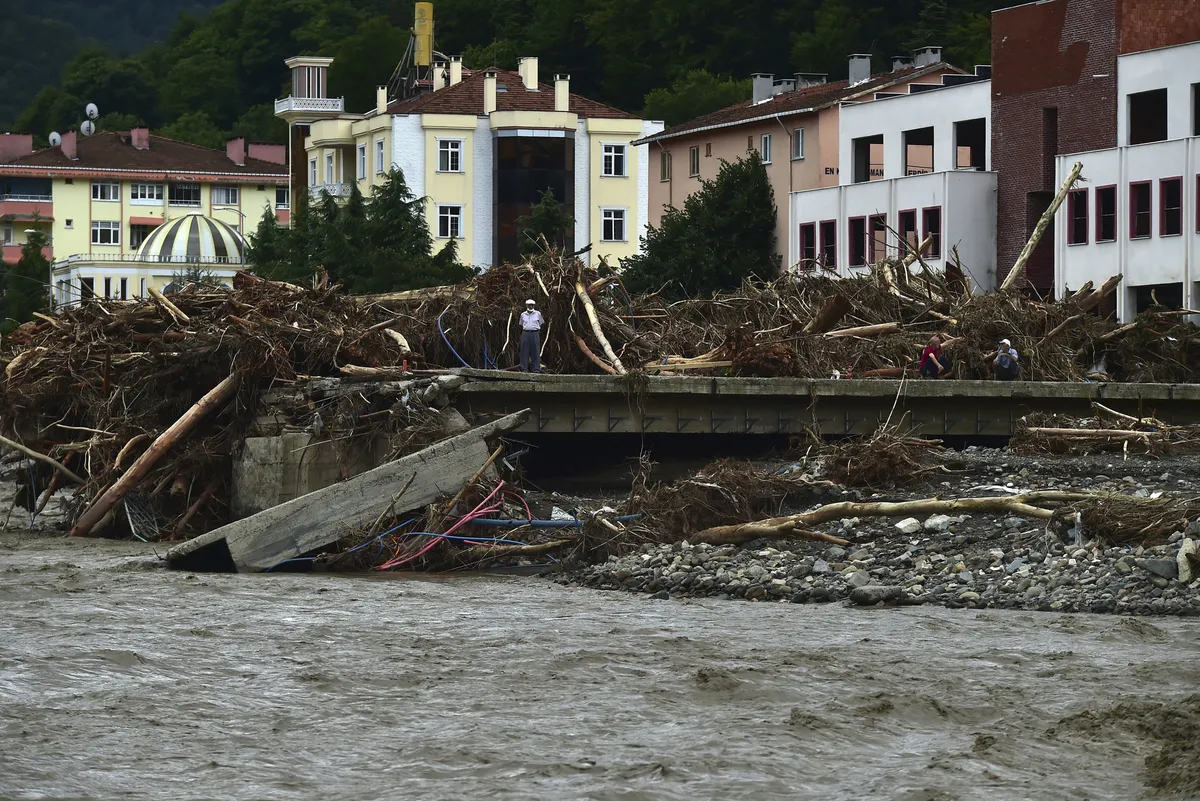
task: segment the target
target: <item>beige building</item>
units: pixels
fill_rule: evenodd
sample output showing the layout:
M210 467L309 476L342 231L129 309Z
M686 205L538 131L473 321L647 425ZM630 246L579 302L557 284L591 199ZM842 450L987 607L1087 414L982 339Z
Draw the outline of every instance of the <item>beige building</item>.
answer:
M864 103L906 91L909 84L942 87L941 75L960 71L941 61L940 48L924 48L912 59L896 58L891 72L871 75L869 55L850 56L850 80L830 82L821 74L797 73L794 78L777 80L771 75L753 75L753 99L696 118L633 142L649 150L652 176L649 191L649 224L659 226L666 206L681 208L689 195L701 188L701 180L715 179L723 160L731 162L756 150L765 162L777 206L776 251L786 259L789 255L789 197L793 191L839 185L839 107L844 102ZM872 152L872 177L882 177L882 144Z

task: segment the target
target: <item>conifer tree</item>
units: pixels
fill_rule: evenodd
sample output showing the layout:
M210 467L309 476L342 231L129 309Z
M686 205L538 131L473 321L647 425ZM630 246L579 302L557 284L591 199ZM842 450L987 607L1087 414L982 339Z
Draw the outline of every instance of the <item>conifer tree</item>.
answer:
M546 189L541 194L539 202L532 207L530 214L518 218L520 253L527 256L541 252L543 248L542 237L552 246L562 249L566 249L574 224L574 219L567 211L564 205L556 200L552 189Z
M15 329L19 324L33 319L33 313L47 310L49 303L48 291L50 276L50 262L41 252L48 242L47 236L41 231L29 234L27 243L22 247L21 259L4 275L4 320L0 327L0 331L6 334Z

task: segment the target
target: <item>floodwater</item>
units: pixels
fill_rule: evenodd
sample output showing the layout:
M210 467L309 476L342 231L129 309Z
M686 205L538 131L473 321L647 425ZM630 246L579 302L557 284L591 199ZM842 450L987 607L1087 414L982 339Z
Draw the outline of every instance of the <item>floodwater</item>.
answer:
M0 548L0 799L903 799L1134 799L1154 780L1177 790L1198 773L1194 749L1181 757L1171 746L1200 731L1193 694L1200 678L1200 626L1188 620L957 611L929 608L877 609L711 601L666 601L563 587L527 577L369 578L302 575L191 575L164 571L146 545L5 537Z

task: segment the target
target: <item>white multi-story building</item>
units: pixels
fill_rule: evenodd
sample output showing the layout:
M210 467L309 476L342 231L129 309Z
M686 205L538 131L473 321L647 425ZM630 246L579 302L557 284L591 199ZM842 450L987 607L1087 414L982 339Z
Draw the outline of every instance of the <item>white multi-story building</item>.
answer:
M1082 181L1071 191L1055 222L1055 294L1060 297L1090 281L1097 286L1111 276L1121 275L1123 291L1117 293L1117 315L1124 322L1154 303L1193 310L1200 301L1200 53L1200 41L1117 57L1118 118L1117 125L1118 147L1088 152L1063 154L1056 158L1056 180L1061 184L1077 161L1083 163Z
M975 291L993 289L996 272L996 175L990 171L990 69L978 66L973 75L942 74L935 83L912 82L901 91L876 93L870 102L842 102L838 126L839 148L838 186L795 192L790 195L789 264L801 269L820 267L848 277L889 255L901 254L929 236L933 240L923 259L930 267L941 270L954 253Z

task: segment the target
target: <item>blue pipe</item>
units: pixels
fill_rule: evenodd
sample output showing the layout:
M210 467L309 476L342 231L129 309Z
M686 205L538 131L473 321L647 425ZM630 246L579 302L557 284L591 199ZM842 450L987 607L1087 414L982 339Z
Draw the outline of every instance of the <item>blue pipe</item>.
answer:
M482 518L471 521L468 525L475 525L505 528L515 528L525 526L536 528L554 529L577 528L583 524L578 519L570 520L562 520L490 519ZM630 522L640 519L643 515L639 514L634 514L615 518L615 522Z
M453 354L461 363L465 367L471 367L454 348L448 339L446 334L442 325L442 319L447 311L443 311L441 315L437 318L437 326L444 341L447 346Z

